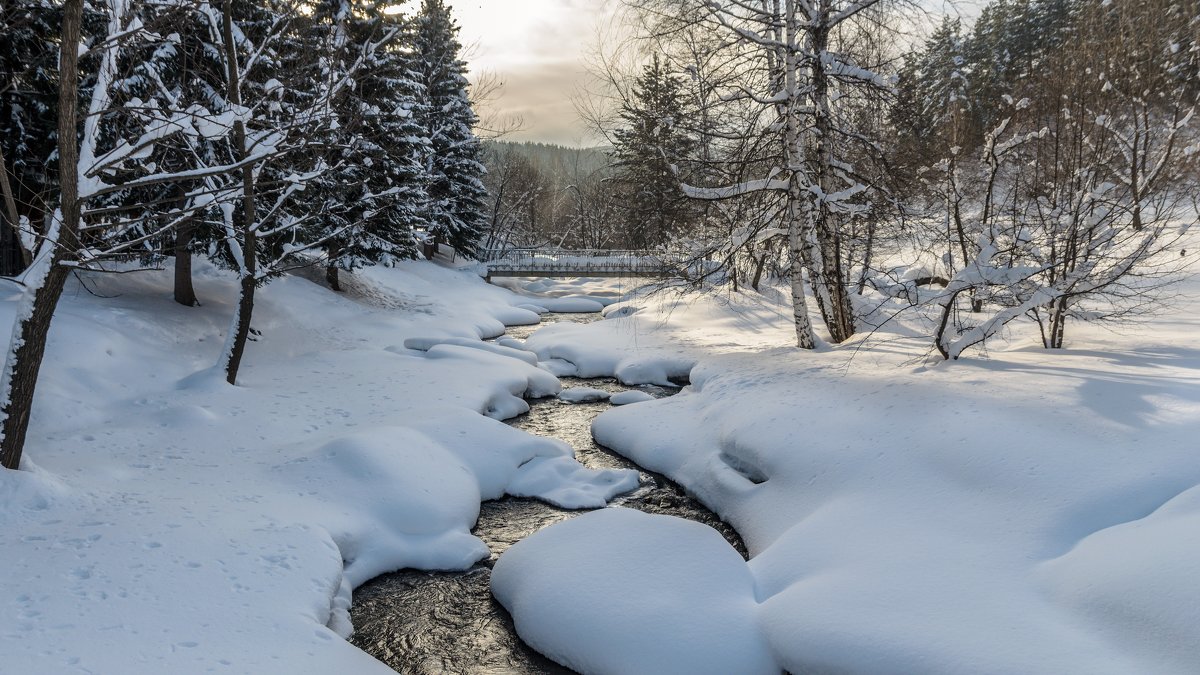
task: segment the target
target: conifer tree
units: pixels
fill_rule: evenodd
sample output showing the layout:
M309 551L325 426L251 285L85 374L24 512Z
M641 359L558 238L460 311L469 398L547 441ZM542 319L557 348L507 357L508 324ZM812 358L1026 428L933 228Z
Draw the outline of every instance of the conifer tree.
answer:
M627 245L637 248L661 244L683 228L696 211L696 204L686 197L679 185L689 177L679 175L680 162L692 153L696 144L688 129L695 127L690 120L691 111L685 110L683 88L656 55L651 62L644 67L620 113L620 127L614 133L614 150L618 189L622 199Z
M417 117L430 141L425 157L429 199L427 214L429 231L435 242L449 244L465 256L474 254L486 226L486 189L483 182L482 146L473 131L477 119L469 100L466 63L460 58L461 46L457 38L458 28L443 0L424 0L417 22L412 69L426 95Z
M45 3L22 0L0 5L0 74L0 215L0 243L4 256L1 265L5 274L16 274L31 262L30 253L34 231L40 230L49 213L46 204L57 183L54 164L50 161L55 150L56 136L57 41L62 9Z
M423 91L408 69L409 57L402 47L412 41L412 22L397 15L385 15L372 6L358 7L349 0L333 0L320 7L318 28L331 38L329 71L344 72L362 55L369 55L342 96L335 101L336 129L329 129L332 167L305 191L319 217L319 229L337 233L325 246L327 279L333 289L340 290L339 271L415 257L417 251L415 230L425 227L426 202L424 156L429 143L414 114Z

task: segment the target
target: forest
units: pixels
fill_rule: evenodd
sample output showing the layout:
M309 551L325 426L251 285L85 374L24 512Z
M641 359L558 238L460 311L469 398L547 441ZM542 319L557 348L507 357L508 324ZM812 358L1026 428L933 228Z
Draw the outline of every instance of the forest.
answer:
M6 408L27 409L52 307L68 273L137 261L148 268L174 258L177 302L192 305L191 256L203 255L239 274L243 288L223 366L232 384L249 336L255 289L296 266L323 265L334 289L341 271L418 257L443 244L462 255L519 247L669 250L681 261L673 276L691 285L759 288L765 278L790 282L798 346L818 344L805 299L811 296L833 344L879 323L866 292L905 299L927 316L932 346L952 360L1016 319L1032 319L1046 348L1062 347L1072 321L1123 320L1153 309L1192 260L1182 240L1200 205L1195 111L1200 90L1197 11L1186 2L996 0L968 27L957 17L930 18L916 5L886 0L700 3L686 0L630 0L623 10L632 36L592 65L603 94L582 109L608 145L584 151L481 139L449 7L432 0L410 16L377 2L86 2L5 4L0 122L3 126L4 264L26 286L29 304L9 357ZM24 412L5 415L6 466L18 457ZM60 58L58 46L77 42L87 48Z
M1069 322L1130 319L1152 309L1193 259L1183 239L1200 206L1196 109L1200 87L1200 10L1187 2L1000 0L987 4L969 26L958 16L931 17L916 4L867 0L703 3L684 0L632 0L624 4L632 38L594 60L594 75L603 85L580 109L609 143L607 166L571 183L571 198L521 155L500 145L489 156L493 202L490 241L527 244L578 241L587 247L670 248L719 265L681 265L677 275L693 283L758 287L764 278L791 279L798 345L812 348L816 340L803 298L813 297L834 344L871 327L869 291L906 299L928 315L932 343L945 358L956 358L1017 318L1031 318L1047 348L1062 347ZM539 205L549 193L579 204L573 215L550 226Z
M198 303L191 279L191 257L203 255L238 275L241 291L220 368L234 384L251 327L256 289L292 269L320 263L335 290L340 271L416 258L425 246L449 245L466 256L474 251L485 221L484 170L455 22L442 0L428 0L412 16L389 11L389 3L275 1L161 2L5 2L0 22L3 40L0 91L6 265L26 291L7 359L3 385L3 466L17 468L53 309L71 273L155 268L168 256L174 260L176 302L190 306Z
M0 319L12 325L0 383L0 673L764 673L1196 673L1200 659L1200 467L1194 447L1200 426L1200 10L1195 0L998 0L956 7L906 0L483 0L5 0L0 12ZM593 140L564 148L500 115L505 89L483 57L508 65L531 102L569 96ZM477 50L480 29L509 42L498 56ZM611 14L587 51L580 26Z

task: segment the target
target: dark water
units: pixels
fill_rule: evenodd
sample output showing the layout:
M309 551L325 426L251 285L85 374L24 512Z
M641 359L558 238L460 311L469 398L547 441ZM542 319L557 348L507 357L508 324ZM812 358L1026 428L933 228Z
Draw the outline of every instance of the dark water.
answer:
M493 555L465 572L429 572L405 570L377 577L355 590L351 614L356 630L351 642L399 672L412 675L518 673L571 673L524 645L515 634L510 616L492 597L489 590L490 569L499 555L515 542L551 524L579 515L582 511L566 511L532 499L507 498L483 503L474 533L488 545ZM672 481L645 470L593 441L590 430L592 419L611 406L607 402L570 404L553 399L531 401L531 412L508 423L533 434L563 439L575 449L578 462L595 469L618 468L637 469L642 477L639 488L614 500L612 504L691 519L715 527L745 557L747 552L736 532ZM631 389L610 379L562 378L563 387L586 386L616 392ZM586 322L598 319L598 315L546 315L542 323L555 320ZM638 388L657 397L670 396L676 390L652 386ZM539 326L511 328L507 336L523 339Z

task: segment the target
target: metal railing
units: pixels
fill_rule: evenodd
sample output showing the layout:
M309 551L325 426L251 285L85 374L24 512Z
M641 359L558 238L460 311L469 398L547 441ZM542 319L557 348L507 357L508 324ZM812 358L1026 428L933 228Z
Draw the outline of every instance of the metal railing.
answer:
M618 250L596 249L573 250L551 249L508 249L504 250L484 250L479 252L479 257L486 265L490 276L636 276L659 277L665 275L670 266L663 253L644 250Z

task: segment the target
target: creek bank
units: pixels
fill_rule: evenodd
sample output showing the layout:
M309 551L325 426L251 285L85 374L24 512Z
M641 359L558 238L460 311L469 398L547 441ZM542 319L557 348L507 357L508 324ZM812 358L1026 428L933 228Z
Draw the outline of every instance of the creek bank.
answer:
M356 630L351 642L397 671L416 674L457 673L572 673L537 653L518 639L509 614L493 599L489 587L491 569L498 557L516 542L545 527L586 512L564 510L534 499L506 497L482 503L473 533L488 545L491 555L465 572L435 572L407 569L377 577L355 590L351 614ZM530 401L530 412L507 421L509 425L535 435L557 438L573 446L578 463L593 469L634 469L640 473L639 488L613 499L610 505L685 518L712 526L746 559L746 548L734 529L664 476L646 470L592 440L591 423L596 416L613 406L608 400L572 403L553 398ZM662 398L676 393L677 389L655 386L628 387L611 378L563 378L563 388L593 388L613 395L642 394L631 398ZM540 326L513 327L500 341L523 340ZM601 318L597 315L549 315L543 319L587 322Z

